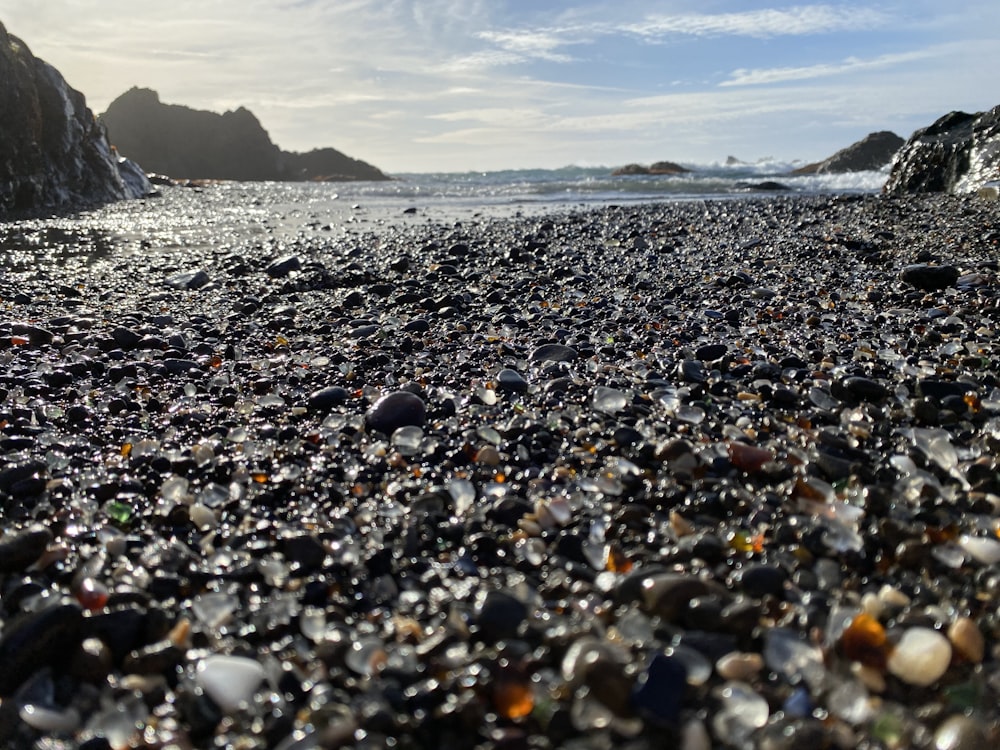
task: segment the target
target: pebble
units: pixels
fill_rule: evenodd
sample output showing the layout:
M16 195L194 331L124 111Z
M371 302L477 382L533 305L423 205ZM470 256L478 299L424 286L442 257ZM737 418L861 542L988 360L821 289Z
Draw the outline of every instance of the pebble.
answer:
M496 377L496 389L504 393L521 394L527 393L529 386L528 382L518 371L508 368L504 368L499 371Z
M716 661L715 668L720 677L728 681L749 682L759 675L764 666L764 659L760 654L749 652L730 652Z
M434 205L420 210L428 221L382 221L375 207L344 208L344 226L319 204L286 205L317 186L228 185L165 189L156 202L129 202L74 217L0 223L0 248L52 247L0 279L9 319L0 321L0 698L0 747L279 747L637 747L732 748L991 747L999 717L997 652L996 418L1000 411L995 210L944 196L801 196L600 207L498 218L490 210L439 223ZM926 290L898 277L906 262L965 270L977 279ZM135 239L144 252L116 252ZM113 251L93 255L93 237Z
M979 750L987 748L990 744L985 731L981 724L973 718L963 715L953 715L944 720L934 732L933 743L934 750Z
M539 346L532 350L529 356L529 360L533 362L571 362L577 359L578 355L577 350L567 345L550 343Z
M949 667L952 656L952 648L947 638L936 630L924 627L913 627L906 630L890 654L887 664L889 672L908 684L926 687L933 684L943 676Z
M10 573L23 570L39 559L53 540L53 536L49 528L39 525L33 525L27 529L4 537L0 541L0 573Z
M255 660L243 657L224 655L211 655L199 661L196 668L196 682L215 702L222 710L230 713L236 711L241 705L250 700L264 679L266 674L263 666Z
M423 426L426 418L426 406L422 398L409 391L395 391L387 394L378 399L365 414L365 424L369 429L389 435L396 429L406 426Z
M934 265L921 263L906 266L900 273L900 279L904 282L924 291L939 291L954 286L960 275L959 269L952 265Z
M985 656L986 645L984 636L974 621L966 617L959 617L950 625L947 635L956 653L966 660L974 664L978 664L982 662Z

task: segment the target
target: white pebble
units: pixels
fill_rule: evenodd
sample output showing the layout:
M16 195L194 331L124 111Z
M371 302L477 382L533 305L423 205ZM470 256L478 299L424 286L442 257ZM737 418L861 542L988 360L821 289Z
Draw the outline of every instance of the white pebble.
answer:
M1000 562L1000 540L987 537L977 537L966 535L959 537L959 546L969 555L974 559L979 562L986 565L990 565Z
M265 677L265 670L259 662L248 658L224 655L212 655L202 660L197 667L196 682L224 711L231 712L237 710L241 704L250 700Z
M908 684L922 686L930 686L946 673L952 658L952 647L945 636L931 628L913 627L905 632L888 660L888 668L891 673Z

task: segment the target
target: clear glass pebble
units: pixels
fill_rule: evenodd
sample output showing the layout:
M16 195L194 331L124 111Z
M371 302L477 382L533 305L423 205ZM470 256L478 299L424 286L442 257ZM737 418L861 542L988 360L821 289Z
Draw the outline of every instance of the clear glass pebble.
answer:
M628 401L626 396L622 391L604 386L596 386L592 395L592 407L596 410L609 414L613 414L623 410L626 408Z
M192 601L192 610L199 621L211 628L216 628L227 622L239 605L239 599L234 595L221 592L208 592L197 596Z
M411 457L420 453L424 432L422 428L418 426L404 426L395 430L391 437L391 444L402 456Z
M782 628L768 630L764 652L765 661L769 669L784 676L793 684L804 681L812 687L819 687L826 673L822 652L819 648L800 638L797 632Z

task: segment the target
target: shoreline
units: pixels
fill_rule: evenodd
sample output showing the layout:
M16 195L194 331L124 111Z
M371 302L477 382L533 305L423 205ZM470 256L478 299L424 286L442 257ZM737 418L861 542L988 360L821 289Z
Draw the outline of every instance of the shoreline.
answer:
M507 216L381 209L282 204L279 195L246 188L119 206L64 220L1 225L1 317L0 615L0 743L28 745L45 736L76 744L117 731L116 742L143 741L120 724L145 725L148 746L204 747L222 738L246 748L396 747L748 748L985 747L1000 740L998 621L1000 376L997 353L1000 204L971 197L783 196L590 207Z

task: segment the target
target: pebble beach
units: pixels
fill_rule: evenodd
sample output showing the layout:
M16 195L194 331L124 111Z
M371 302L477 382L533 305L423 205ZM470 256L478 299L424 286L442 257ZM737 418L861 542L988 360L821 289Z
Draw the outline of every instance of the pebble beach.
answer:
M66 217L0 223L0 746L19 750L429 748L441 750L983 749L1000 745L1000 364L1000 203L971 196L788 195L625 205L449 212L287 204L266 186L205 185Z

